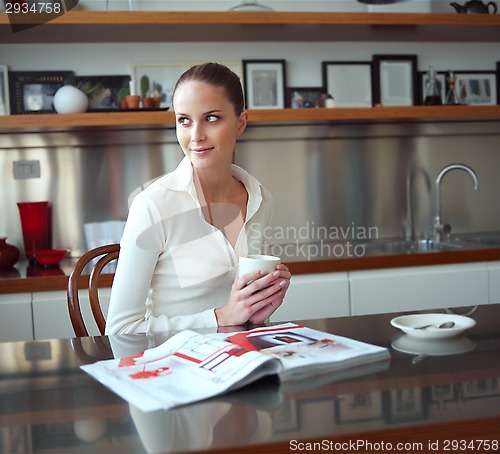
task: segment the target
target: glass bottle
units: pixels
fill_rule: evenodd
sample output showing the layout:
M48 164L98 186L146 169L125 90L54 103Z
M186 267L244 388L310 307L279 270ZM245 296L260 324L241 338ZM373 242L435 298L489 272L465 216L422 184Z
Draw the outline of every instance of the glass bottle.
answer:
M457 89L456 82L456 78L453 71L449 71L447 79L448 87L446 102L447 105L456 105L465 104Z
M441 97L441 84L436 77L436 73L433 67L430 65L427 75L425 83L424 100L424 105L442 105L443 101Z

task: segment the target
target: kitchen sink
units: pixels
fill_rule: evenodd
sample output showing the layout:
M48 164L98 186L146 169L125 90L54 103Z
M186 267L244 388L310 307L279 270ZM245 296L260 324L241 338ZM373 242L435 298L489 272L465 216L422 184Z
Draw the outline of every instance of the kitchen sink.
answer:
M471 243L482 246L489 247L500 247L500 236L491 236L493 237L487 236L480 236L476 237L465 237L459 240L467 243Z
M398 254L407 254L425 252L438 252L443 251L458 250L462 248L460 244L455 244L442 242L438 242L431 240L416 240L414 241L398 241L375 244L374 243L373 248L383 252Z

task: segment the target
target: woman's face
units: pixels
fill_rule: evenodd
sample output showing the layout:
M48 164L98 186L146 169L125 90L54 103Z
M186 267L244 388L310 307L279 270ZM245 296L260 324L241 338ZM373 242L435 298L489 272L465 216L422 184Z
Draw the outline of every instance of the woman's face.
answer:
M246 112L236 116L232 103L226 97L224 88L197 81L190 81L184 83L177 88L174 99L174 108L176 120L176 133L178 141L186 155L194 166L201 169L221 165L230 165L237 137L244 131L247 121Z

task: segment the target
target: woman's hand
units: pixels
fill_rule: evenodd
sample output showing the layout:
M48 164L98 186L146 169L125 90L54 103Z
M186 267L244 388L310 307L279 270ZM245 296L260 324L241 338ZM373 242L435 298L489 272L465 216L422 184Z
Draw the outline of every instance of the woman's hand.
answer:
M215 310L219 326L243 325L249 321L256 324L261 323L271 315L281 304L290 283L290 273L285 265L280 264L272 274L265 271L256 271L237 278L233 284L228 302L222 307Z
M276 268L280 274L275 278L280 281L281 288L276 294L272 295L272 297L268 304L254 313L249 319L248 321L253 324L261 324L272 315L275 311L282 303L286 293L289 287L290 283L291 274L286 266L282 264L278 264Z

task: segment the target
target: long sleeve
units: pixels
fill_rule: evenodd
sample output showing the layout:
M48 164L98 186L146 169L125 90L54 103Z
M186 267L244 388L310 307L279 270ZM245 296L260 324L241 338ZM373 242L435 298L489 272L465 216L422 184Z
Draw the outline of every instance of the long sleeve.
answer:
M121 243L121 249L113 284L110 303L107 317L106 334L167 331L191 328L205 328L217 326L217 322L213 309L207 309L190 314L169 316L155 309L150 300L151 283L166 241L161 223L153 221L159 216L151 211L153 207L145 201L144 197L137 197L131 205L129 215Z

